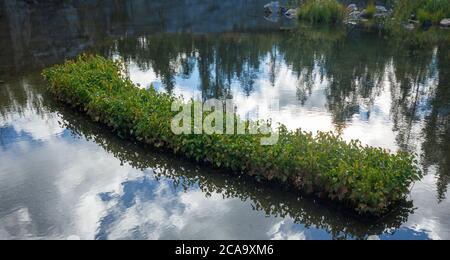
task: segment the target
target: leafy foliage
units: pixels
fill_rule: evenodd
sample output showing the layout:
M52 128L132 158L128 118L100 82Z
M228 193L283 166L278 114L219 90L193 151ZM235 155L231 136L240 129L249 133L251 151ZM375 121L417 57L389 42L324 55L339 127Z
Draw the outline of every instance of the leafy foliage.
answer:
M319 132L315 135L300 130L290 131L283 125L277 127L281 138L275 146L260 146L260 135L176 135L172 133L170 125L175 113L170 110L173 101L182 101L167 94L158 93L152 88L147 90L137 88L125 75L122 64L97 56L81 56L76 60L44 70L43 75L49 83L49 90L59 99L87 113L93 120L101 122L111 127L121 135L131 136L144 143L167 149L199 162L204 162L239 173L246 173L258 179L282 182L318 196L340 202L361 213L380 214L387 212L393 204L403 200L413 182L421 178L421 174L413 155L403 152L393 154L380 148L364 146L358 141L346 142L340 137L331 133Z

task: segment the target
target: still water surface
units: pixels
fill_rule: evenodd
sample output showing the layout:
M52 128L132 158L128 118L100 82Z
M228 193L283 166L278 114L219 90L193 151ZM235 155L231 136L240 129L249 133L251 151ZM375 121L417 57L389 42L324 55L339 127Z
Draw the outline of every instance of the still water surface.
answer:
M0 3L0 239L310 239L367 238L394 239L450 239L450 200L448 196L450 177L450 55L448 42L416 46L390 39L375 31L325 29L305 27L288 20L263 18L261 7L265 1L148 1L91 1L55 4L38 4L13 0ZM188 98L233 98L241 110L250 114L268 108L272 99L279 100L280 111L265 110L268 115L294 129L333 131L341 133L345 139L360 139L363 143L393 150L401 149L417 153L426 176L412 188L410 202L380 221L360 220L340 210L271 186L259 184L249 179L214 170L122 140L106 129L89 121L86 117L53 101L46 91L39 72L44 68L85 51L124 60L131 79L145 89L151 84L159 90Z

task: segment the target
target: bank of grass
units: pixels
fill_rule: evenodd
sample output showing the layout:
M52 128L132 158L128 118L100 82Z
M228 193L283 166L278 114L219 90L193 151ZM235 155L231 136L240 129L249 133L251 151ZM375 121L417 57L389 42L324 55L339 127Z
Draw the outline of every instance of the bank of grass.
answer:
M374 1L370 1L367 5L366 7L366 11L365 14L367 18L371 19L375 16L376 12L376 7Z
M345 17L345 7L336 0L307 0L300 6L298 15L299 19L311 22L311 23L330 24L342 24Z
M450 0L392 0L394 11L392 16L394 23L404 23L413 17L423 23L429 21L433 24L438 25L443 18L450 18ZM346 17L347 13L346 7L336 0L305 0L300 5L298 15L299 19L316 24L342 24ZM373 18L376 12L375 1L369 1L365 13L366 18Z
M283 126L279 126L280 140L275 146L260 146L260 135L174 135L171 130L171 121L175 113L171 111L171 103L179 99L168 95L156 92L153 88L146 90L135 87L129 79L124 76L122 64L97 56L80 56L79 58L44 70L43 75L48 82L50 92L59 99L83 111L94 120L107 125L121 135L127 135L147 144L163 148L197 161L232 170L233 172L252 175L261 180L281 182L317 196L340 202L362 214L384 214L396 203L404 199L409 192L410 185L421 178L421 173L413 156L404 152L392 154L385 150L379 148L364 146L358 141L346 142L332 133L319 132L315 135L300 130L289 131Z
M445 18L450 18L450 0L397 0L394 4L394 16L395 21L400 22L404 22L409 20L413 14L420 22L430 21L434 24L438 25L440 21Z

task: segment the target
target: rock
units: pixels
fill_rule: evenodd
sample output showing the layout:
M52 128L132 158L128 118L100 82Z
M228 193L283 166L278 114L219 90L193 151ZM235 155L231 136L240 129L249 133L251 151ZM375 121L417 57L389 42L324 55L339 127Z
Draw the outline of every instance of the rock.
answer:
M6 83L2 80L0 80L0 85Z
M360 18L372 18L368 13L366 9L363 9L360 14Z
M347 6L348 13L349 11L350 13L358 10L358 6L357 8L356 4L351 4Z
M279 21L280 16L276 13L269 12L269 14L268 12L265 16L264 14L264 19L266 19L268 21L276 23Z
M376 235L371 235L367 237L367 240L380 240L380 237Z
M274 1L272 2L271 2L265 5L264 8L267 12L276 13L280 10L280 6L278 1Z
M440 21L440 26L445 27L450 27L450 18L447 18Z
M406 24L404 26L405 29L410 30L414 30L415 28L414 24L410 23Z
M387 8L383 6L379 5L378 5L375 7L377 12L381 12L384 13L388 12Z
M358 19L360 17L361 13L360 11L354 11L350 13L349 12L349 17L352 19Z
M353 20L348 21L344 22L348 25L350 25L354 26L358 25L357 21Z
M387 18L388 17L388 13L376 13L375 15L374 13L374 18Z
M285 16L290 19L292 19L296 17L298 13L298 9L290 9L285 12Z
M389 17L392 13L392 11L381 5L379 5L375 6L376 9L374 14L369 14L366 9L359 10L356 4L351 4L347 6L347 11L346 24L352 24L356 23L367 22L369 18L370 19L374 18L378 20L383 20Z

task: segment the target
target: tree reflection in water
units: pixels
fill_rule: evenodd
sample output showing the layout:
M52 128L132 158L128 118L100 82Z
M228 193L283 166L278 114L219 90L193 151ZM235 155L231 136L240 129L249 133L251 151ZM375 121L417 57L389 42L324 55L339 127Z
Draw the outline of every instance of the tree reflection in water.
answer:
M233 86L249 97L259 88L260 80L267 78L274 88L281 69L289 68L296 77L297 100L302 107L310 99L313 92L319 85L325 87L327 110L332 114L332 122L336 131L342 133L356 114L368 121L373 113L375 99L386 93L390 93L392 129L396 134L398 148L424 154L422 162L427 167L433 164L439 164L438 171L443 174L439 179L440 199L445 198L448 180L447 171L442 160L447 161L447 141L444 134L448 129L447 123L448 97L446 90L449 83L448 74L448 52L445 40L439 44L426 42L419 46L399 41L395 39L387 41L386 35L375 32L350 31L339 29L299 27L297 30L279 33L236 33L195 35L191 34L162 34L118 39L114 45L104 45L94 51L110 56L117 54L128 63L133 62L143 71L153 70L161 80L166 91L173 92L177 77L195 78L194 72L198 70L198 89L203 99L212 98L233 98ZM441 147L438 153L431 153L427 147ZM416 142L421 139L422 133L427 137L421 145Z

